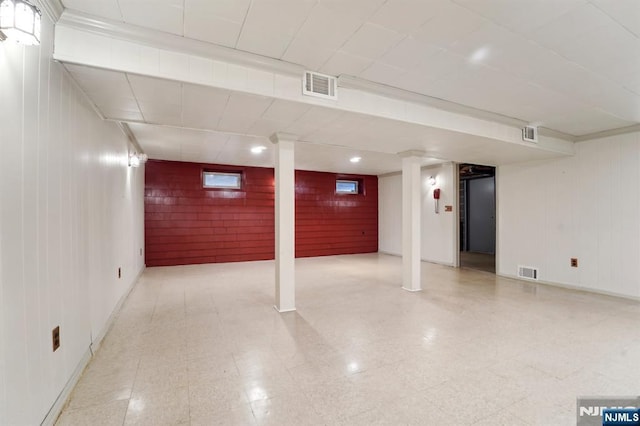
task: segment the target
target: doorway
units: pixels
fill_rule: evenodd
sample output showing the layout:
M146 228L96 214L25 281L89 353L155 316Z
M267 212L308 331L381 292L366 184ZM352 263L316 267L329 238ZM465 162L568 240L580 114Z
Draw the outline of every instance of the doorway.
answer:
M459 164L460 198L460 216L459 227L460 242L459 265L462 267L495 273L496 221L495 184L495 167L471 164Z

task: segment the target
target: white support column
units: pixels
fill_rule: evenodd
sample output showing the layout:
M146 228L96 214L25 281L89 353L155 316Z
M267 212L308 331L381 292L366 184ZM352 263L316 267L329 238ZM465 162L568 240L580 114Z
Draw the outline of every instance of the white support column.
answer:
M276 148L275 163L275 256L276 267L275 288L275 309L280 312L295 311L295 187L294 164L294 142L297 138L296 136L282 133L276 133L270 137Z
M417 151L409 151L401 154L402 158L402 272L402 286L406 291L421 291L421 175L421 158L424 153Z

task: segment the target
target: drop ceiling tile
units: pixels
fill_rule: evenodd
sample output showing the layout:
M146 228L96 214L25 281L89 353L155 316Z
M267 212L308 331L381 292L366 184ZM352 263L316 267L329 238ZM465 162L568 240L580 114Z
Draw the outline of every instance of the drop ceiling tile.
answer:
M328 125L339 118L343 112L333 109L315 106L310 109L286 129L286 132L295 134L301 137L303 137L320 128Z
M273 58L280 59L286 50L292 39L292 37L276 33L264 33L258 30L252 30L244 29L242 32L236 47L237 49Z
M592 104L612 115L616 116L617 118L631 122L640 122L640 95L618 86L612 85L606 91L602 91L591 96Z
M563 115L557 115L546 119L543 123L545 127L556 129L562 129L564 132L575 135L583 135L616 128L624 127L634 124L631 122L625 121L594 108L590 109L575 109L570 111Z
M287 121L281 121L269 120L262 118L258 118L251 126L248 130L248 134L260 136L265 137L269 137L275 133L284 131L284 129L291 123Z
M179 99L177 100L179 101L170 103L148 102L139 101L139 105L144 117L147 118L152 117L164 117L171 118L172 124L177 123L181 124L182 110L182 106Z
M152 3L148 0L119 0L118 2L125 22L132 24L154 29L165 32L179 35L183 35L183 17L184 13L183 6L183 0L154 0ZM149 13L151 9L154 13Z
M399 68L409 70L418 66L443 50L439 47L422 43L413 37L409 36L398 43L385 53L378 61L384 64L393 66Z
M140 111L138 104L135 98L123 97L110 96L102 98L99 98L92 94L89 95L96 105L100 108L136 112Z
M184 85L182 98L183 100L183 121L185 126L194 128L205 129L215 129L226 107L229 97L229 93L223 90L216 89L193 85Z
M246 133L253 123L255 123L269 106L273 100L270 98L253 96L235 93L230 97L223 114L218 124L218 130L227 132L242 133Z
M493 53L499 49L511 40L515 38L524 44L525 40L519 36L491 22L487 22L476 30L466 35L451 45L450 50L455 53L464 57L471 62L478 63L486 63Z
M443 4L437 15L424 24L412 34L416 38L425 43L435 45L443 48L447 48L454 43L470 33L474 31L484 24L486 20L465 8L459 6L453 3L448 2Z
M625 87L635 93L640 95L640 72L637 72L621 78Z
M197 39L229 47L235 47L246 14L251 0L219 0L215 1L205 0L185 0L185 14L184 18L185 32L185 37Z
M343 74L355 76L360 74L362 71L373 63L372 59L350 54L342 51L336 51L332 57L323 65L320 71L326 74L338 76Z
M161 125L168 126L175 126L179 127L183 126L182 120L180 115L166 115L151 113L144 113L143 111L144 122L151 124Z
M120 21L124 20L123 19L117 0L94 0L90 1L82 0L62 0L65 8L76 10L89 14L103 17L109 19Z
M325 62L330 58L335 51L334 49L326 48L321 45L316 45L310 42L303 41L297 38L290 43L282 57L283 60L301 65L310 70L319 70Z
M445 0L427 1L403 0L390 0L383 4L378 10L369 20L371 23L382 26L400 33L409 34L413 31L421 26L436 15L446 2Z
M587 4L572 11L554 20L532 32L529 36L535 41L543 45L556 51L562 51L568 43L594 31L604 26L611 25L612 20L593 5Z
M360 77L376 82L397 87L403 79L407 72L406 70L378 62L374 62L374 63L361 73L360 72Z
M311 106L307 104L276 99L265 111L261 117L267 120L292 122L297 120L309 110Z
M590 0L593 4L608 15L637 36L640 37L640 3L636 0Z
M587 0L544 0L526 2L526 7L524 7L522 2L510 0L455 0L458 5L471 9L480 15L513 31L520 33L525 33L540 27L569 12L580 6L586 4Z
M236 48L274 58L281 58L286 48L306 19L315 4L315 0L256 0L251 3Z
M565 60L556 54L556 59L545 61L543 66L538 67L534 74L530 77L530 81L538 85L567 95L587 103L593 103L596 95L609 90L614 86L613 82L577 64Z
M374 24L366 23L345 43L341 50L351 54L368 58L375 59L383 54L402 39L404 35L392 30Z
M365 21L366 17L361 11L355 12L349 12L337 7L337 2L318 2L296 34L296 39L312 44L335 50L342 46L350 36L354 34ZM330 32L326 30L330 28Z
M146 103L156 103L160 104L167 103L175 103L180 102L182 89L181 88L181 83L149 77L133 75L127 75L136 98L141 102Z
M415 67L411 71L422 76L423 79L428 80L436 80L451 75L466 65L466 59L449 51L444 50L440 50L433 55L424 59Z
M185 37L200 40L227 47L233 48L236 44L242 27L242 23L234 22L228 20L211 17L206 17L199 15L191 16L187 15L185 18Z

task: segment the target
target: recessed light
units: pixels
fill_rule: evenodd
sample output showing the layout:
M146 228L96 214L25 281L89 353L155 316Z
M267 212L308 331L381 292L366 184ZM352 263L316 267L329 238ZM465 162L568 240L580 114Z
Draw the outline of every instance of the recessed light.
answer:
M489 52L489 48L485 46L474 51L469 58L471 62L475 63L479 63L485 60L488 56Z
M352 157L350 160L350 162L355 163L357 163L361 161L361 157L355 156L357 157Z
M266 147L262 146L251 147L251 152L255 154L259 154L266 150Z

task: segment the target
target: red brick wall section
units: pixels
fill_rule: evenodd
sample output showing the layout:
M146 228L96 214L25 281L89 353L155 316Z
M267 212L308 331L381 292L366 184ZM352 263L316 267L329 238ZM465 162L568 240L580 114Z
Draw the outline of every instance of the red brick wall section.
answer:
M274 259L274 171L270 168L214 165L180 162L150 160L146 164L145 205L146 266L158 266ZM338 175L331 173L296 171L296 257L375 252L378 248L378 203L377 177L362 175ZM206 189L202 187L202 174L203 170L243 172L243 188L239 190ZM359 195L335 194L335 182L337 178L359 180L361 190Z
M296 257L300 257L377 252L378 248L378 197L377 176L357 175L338 175L331 173L296 171L296 203L295 207L296 225ZM360 194L335 194L335 179L358 180L360 189Z

